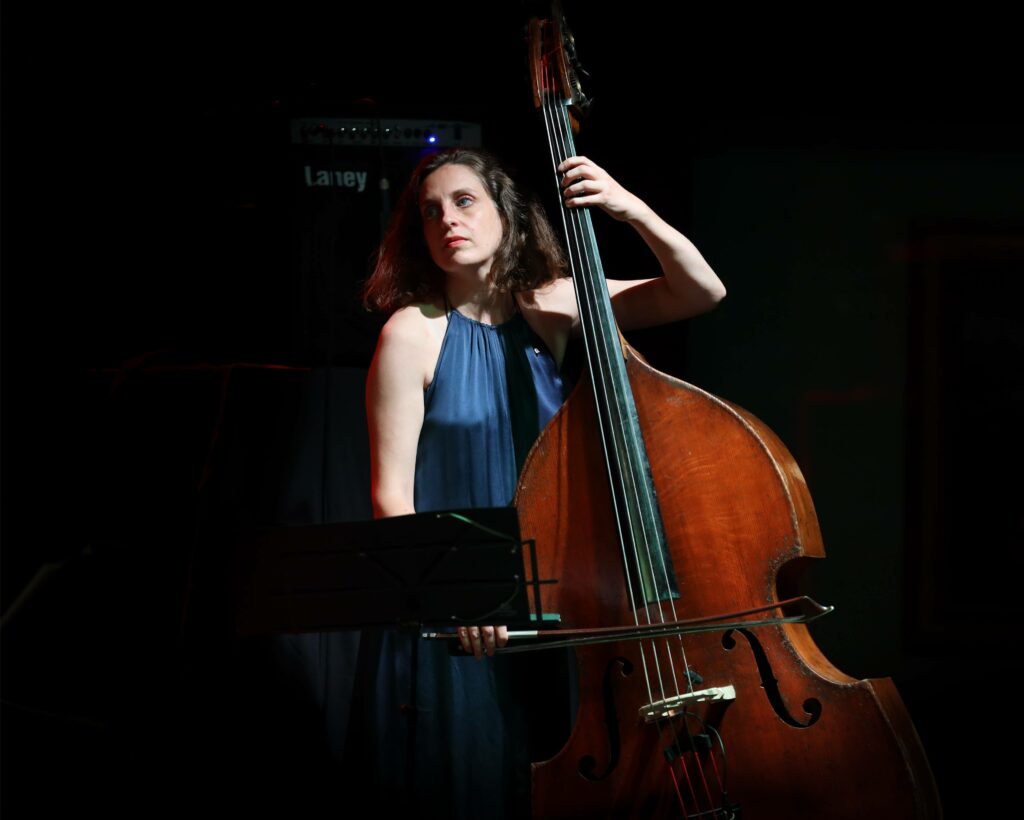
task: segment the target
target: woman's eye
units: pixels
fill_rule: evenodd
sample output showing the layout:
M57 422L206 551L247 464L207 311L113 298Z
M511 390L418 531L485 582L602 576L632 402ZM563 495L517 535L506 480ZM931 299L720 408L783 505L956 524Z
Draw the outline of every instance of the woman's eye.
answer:
M425 207L422 212L423 218L427 220L431 220L436 218L439 212L436 206L431 205Z
M472 203L473 199L468 196L461 196L456 200L456 204L462 207Z

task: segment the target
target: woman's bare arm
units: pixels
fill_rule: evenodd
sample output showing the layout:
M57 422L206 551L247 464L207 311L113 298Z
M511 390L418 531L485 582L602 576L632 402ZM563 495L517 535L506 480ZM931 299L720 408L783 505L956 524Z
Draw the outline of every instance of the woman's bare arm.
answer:
M644 202L617 183L607 172L585 157L570 157L558 167L564 174L562 184L567 208L597 206L618 220L632 224L658 259L664 275L660 278L633 280L607 280L617 323L625 330L662 324L688 318L710 310L725 296L725 286L691 241L661 218Z
M428 324L416 307L409 307L396 312L382 329L368 375L366 393L366 407L370 439L371 491L375 518L414 513L414 485L417 448L424 415L424 392L426 377L425 352L431 349Z

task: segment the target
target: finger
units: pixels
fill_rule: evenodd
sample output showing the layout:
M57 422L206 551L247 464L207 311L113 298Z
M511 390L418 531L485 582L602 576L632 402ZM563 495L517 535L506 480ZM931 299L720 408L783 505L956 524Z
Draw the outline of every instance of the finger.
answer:
M468 630L464 627L458 628L458 637L463 650L467 653L471 653L472 649L468 635Z
M496 646L495 627L491 626L484 626L480 629L483 646L488 656L493 656Z
M483 654L483 648L480 630L478 627L469 627L469 637L472 647L472 651L474 655L478 660L482 658Z
M508 628L505 626L498 626L496 629L496 633L495 637L497 646L502 647L506 646L508 642Z
M582 165L590 163L589 159L584 156L572 156L563 161L557 168L557 171L564 172Z
M587 207L593 205L600 205L603 200L600 194L591 194L589 195L583 195L567 197L565 201L565 206L571 208Z
M593 169L589 166L580 166L564 174L560 184L564 187L570 187L589 179L596 179L596 175Z
M588 186L588 182L580 180L575 182L564 189L563 194L565 198L577 197L587 193Z

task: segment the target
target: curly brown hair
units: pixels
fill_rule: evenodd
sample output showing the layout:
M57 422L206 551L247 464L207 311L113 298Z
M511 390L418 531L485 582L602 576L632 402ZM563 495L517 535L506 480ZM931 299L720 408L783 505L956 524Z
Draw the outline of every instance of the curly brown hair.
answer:
M503 236L491 268L496 286L501 291L514 293L533 290L567 273L565 255L540 203L522 193L494 156L482 150L457 147L426 156L417 166L399 199L378 252L376 266L363 287L363 301L367 308L390 312L413 303L439 301L445 292L445 274L432 260L423 237L419 198L423 183L430 174L447 164L461 164L473 170L489 193L498 211L503 227Z

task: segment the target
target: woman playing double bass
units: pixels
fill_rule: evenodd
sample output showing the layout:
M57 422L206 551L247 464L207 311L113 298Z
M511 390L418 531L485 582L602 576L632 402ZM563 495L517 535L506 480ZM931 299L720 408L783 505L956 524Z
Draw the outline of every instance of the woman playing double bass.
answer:
M529 201L492 156L478 150L452 149L428 156L420 163L401 197L366 288L366 304L392 314L381 334L367 384L374 511L377 517L446 509L510 504L527 450L566 397L559 371L569 337L580 330L577 302L561 249L539 204ZM377 806L413 807L426 816L499 818L528 812L528 736L521 692L511 691L516 674L510 658L485 658L508 640L504 626L463 628L458 636L470 657L452 658L446 649L391 632L364 637L352 748L360 782ZM558 165L566 209L596 207L636 228L654 254L664 275L654 279L607 280L616 322L624 330L683 320L712 309L725 295L725 287L694 245L588 158L573 156Z

